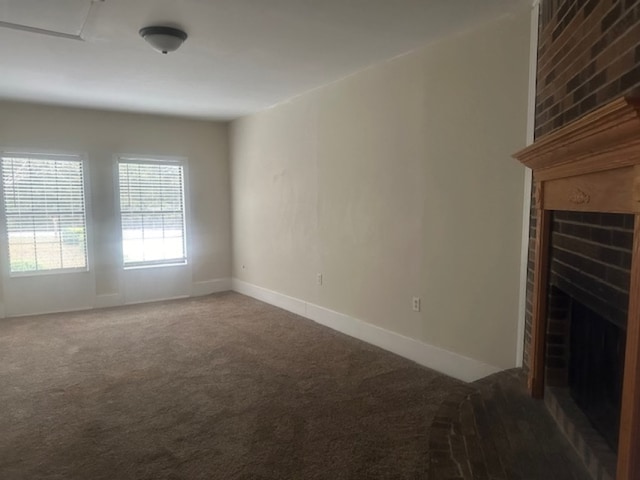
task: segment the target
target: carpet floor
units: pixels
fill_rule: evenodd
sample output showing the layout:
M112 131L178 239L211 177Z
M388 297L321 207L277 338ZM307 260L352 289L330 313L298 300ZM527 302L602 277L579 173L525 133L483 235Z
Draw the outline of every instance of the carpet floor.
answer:
M284 311L232 292L205 297L119 308L4 320L0 324L0 478L4 480L197 479L426 479L429 469L429 428L442 402L460 382Z

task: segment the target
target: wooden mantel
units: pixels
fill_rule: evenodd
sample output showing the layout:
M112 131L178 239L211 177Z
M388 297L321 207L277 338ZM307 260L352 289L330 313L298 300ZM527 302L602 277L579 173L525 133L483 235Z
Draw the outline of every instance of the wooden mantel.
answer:
M535 141L532 145L513 156L532 170L535 188L536 224L532 338L530 357L529 389L532 396L542 398L544 391L545 334L546 330L550 240L551 230L551 211L558 210L621 213L635 214L635 222L628 317L617 469L616 480L640 480L640 96L635 94L616 100L564 127Z

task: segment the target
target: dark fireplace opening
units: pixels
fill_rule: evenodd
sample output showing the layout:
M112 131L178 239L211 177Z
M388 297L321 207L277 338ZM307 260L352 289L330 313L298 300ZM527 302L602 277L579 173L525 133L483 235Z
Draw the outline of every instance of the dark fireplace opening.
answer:
M634 215L571 211L554 211L552 215L552 233L547 288L544 389L545 401L553 417L596 479L615 479L620 419L625 346L630 289ZM600 475L601 470L607 472L606 478Z
M574 299L571 304L568 383L572 398L585 414L593 426L613 450L617 452L622 391L626 334L624 328L608 320Z

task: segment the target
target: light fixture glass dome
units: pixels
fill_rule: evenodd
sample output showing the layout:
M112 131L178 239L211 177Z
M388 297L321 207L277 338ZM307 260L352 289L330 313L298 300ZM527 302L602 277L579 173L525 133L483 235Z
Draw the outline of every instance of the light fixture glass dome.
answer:
M141 29L139 33L154 49L164 54L177 50L187 38L187 34L182 30L170 27L162 26L149 26Z

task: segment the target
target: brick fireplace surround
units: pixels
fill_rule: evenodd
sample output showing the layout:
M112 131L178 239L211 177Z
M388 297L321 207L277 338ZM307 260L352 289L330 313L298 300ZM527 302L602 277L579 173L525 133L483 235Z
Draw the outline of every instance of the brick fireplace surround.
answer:
M626 347L618 439L617 480L640 480L640 96L636 93L623 98L619 98L562 128L539 138L529 147L516 154L516 158L533 170L535 188L536 230L534 272L533 323L529 356L529 389L533 397L542 398L545 386L546 339L548 316L548 296L551 284L550 277L552 221L554 212L590 212L606 214L622 214L620 231L633 226L629 280L621 280L628 283L628 305L620 305L619 300L614 315L626 315Z

